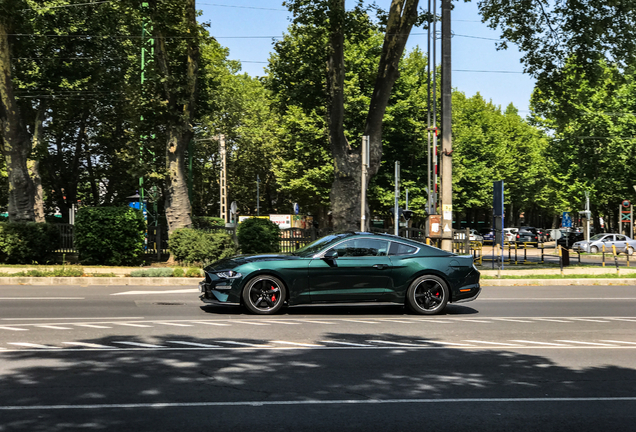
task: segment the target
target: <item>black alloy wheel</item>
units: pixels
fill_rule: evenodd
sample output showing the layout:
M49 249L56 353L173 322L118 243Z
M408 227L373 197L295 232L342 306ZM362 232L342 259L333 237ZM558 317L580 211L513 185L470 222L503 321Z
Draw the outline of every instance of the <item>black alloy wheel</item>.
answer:
M407 302L410 308L415 312L419 314L430 315L441 313L448 302L449 298L449 290L444 280L439 277L431 275L426 275L418 278L412 283L407 293Z
M283 306L286 296L286 290L284 284L278 279L272 276L266 275L261 275L250 279L245 286L242 297L245 305L250 312L261 315L274 314Z

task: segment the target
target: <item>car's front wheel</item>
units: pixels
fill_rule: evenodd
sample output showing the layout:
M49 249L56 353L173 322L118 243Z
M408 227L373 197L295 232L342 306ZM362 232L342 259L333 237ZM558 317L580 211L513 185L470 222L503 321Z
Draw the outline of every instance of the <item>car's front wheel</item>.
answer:
M412 283L407 292L407 304L413 311L420 314L429 315L437 314L442 312L449 300L449 290L447 285L444 280L439 277L432 275L426 275L418 278Z
M631 256L632 255L634 254L634 248L630 246L628 246L626 250L627 254Z
M249 280L244 287L242 296L244 304L249 311L255 314L265 315L270 314L274 314L280 310L284 303L286 295L286 290L284 284L278 278L267 275L260 275Z
M598 247L595 246L591 246L590 249L590 253L598 253L599 250Z

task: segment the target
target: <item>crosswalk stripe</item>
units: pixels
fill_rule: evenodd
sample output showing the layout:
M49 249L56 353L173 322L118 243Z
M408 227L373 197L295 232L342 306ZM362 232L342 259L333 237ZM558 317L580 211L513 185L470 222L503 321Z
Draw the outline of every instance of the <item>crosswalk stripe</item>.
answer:
M597 346L606 346L611 347L616 345L614 345L601 343L587 342L582 341L562 340L556 340L556 342L562 342L566 343L579 344Z
M523 343L532 344L542 345L551 346L564 346L566 345L553 343L543 342L534 341L520 340L511 340L511 342Z
M50 325L38 325L37 327L50 329L61 330L69 330L72 328L58 326Z
M126 326L136 327L140 327L149 328L153 326L139 324L129 323L119 323L119 322L115 324Z
M571 320L575 321L594 322L607 323L610 321L602 320L593 319L577 318L570 318Z
M315 320L311 319L313 320L302 320L303 323L316 324L324 324L328 325L337 324L334 322L330 322Z
M294 322L278 321L271 320L267 320L268 323L282 324L287 325L300 325L301 323Z
M30 348L49 349L53 349L58 348L58 347L47 345L37 344L33 343L17 342L10 342L7 344L13 345L26 347Z
M271 343L283 344L290 345L298 346L311 347L321 347L322 345L306 343L301 343L285 341L271 341Z
M167 342L175 344L198 347L207 348L218 348L221 346L217 345L214 345L198 343L193 342L181 341L167 341Z
M436 341L432 342L428 341L422 341L420 342L439 344L444 345L455 346L472 347L475 345L459 343L440 341Z
M218 323L212 322L200 321L196 321L192 323L199 324L209 325L216 326L230 326L231 324Z
M371 347L374 345L363 344L347 342L335 341L321 341L322 343L331 344L336 344L348 346L365 347Z
M28 329L12 327L4 326L0 326L0 329L2 329L14 331L28 331Z
M171 326L188 327L192 327L192 325L188 324L175 323L169 322L157 322L157 324L161 324Z
M366 321L362 320L348 319L343 319L343 321L350 322L360 323L371 324L379 324L378 322Z
M540 318L534 318L535 320L551 322L568 323L572 323L571 321L561 320L556 319Z
M109 329L113 327L99 325L89 324L76 324L76 326L78 326L92 328Z
M217 343L221 343L235 345L250 347L271 347L270 345L256 344L247 343L234 341L220 341Z
M623 344L636 345L636 342L625 341L607 340L601 340L601 342L606 342L610 343Z
M251 325L262 326L267 326L271 324L263 323L259 323L247 321L232 321L235 323Z
M423 346L417 344L398 342L389 341L377 340L367 340L367 342L372 343L385 344L401 346L419 347Z
M151 344L134 342L122 341L113 341L113 343L140 347L147 348L165 348L165 346Z
M110 346L92 343L80 342L62 342L62 344L64 344L74 346L78 346L90 348L99 348L110 349L114 349L114 347Z
M517 346L519 345L508 343L492 342L488 341L474 340L464 340L464 342L467 342L481 344L495 345L502 346Z
M494 318L499 321L512 322L528 323L532 323L532 321L522 320L517 319L499 318Z

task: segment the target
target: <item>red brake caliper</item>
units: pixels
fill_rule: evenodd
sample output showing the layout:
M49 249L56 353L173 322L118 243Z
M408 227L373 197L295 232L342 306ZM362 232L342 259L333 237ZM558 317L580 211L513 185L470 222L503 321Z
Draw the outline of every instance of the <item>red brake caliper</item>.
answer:
M276 300L276 295L272 295L272 301L275 302ZM275 290L275 287L273 286L270 287L271 290Z

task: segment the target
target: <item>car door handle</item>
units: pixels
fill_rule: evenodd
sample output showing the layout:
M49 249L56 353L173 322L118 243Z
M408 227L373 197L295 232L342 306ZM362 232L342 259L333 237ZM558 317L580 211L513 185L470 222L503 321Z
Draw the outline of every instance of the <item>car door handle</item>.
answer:
M377 264L372 267L376 269L382 270L386 268L389 268L390 266L386 264Z

